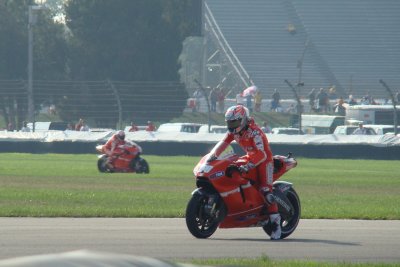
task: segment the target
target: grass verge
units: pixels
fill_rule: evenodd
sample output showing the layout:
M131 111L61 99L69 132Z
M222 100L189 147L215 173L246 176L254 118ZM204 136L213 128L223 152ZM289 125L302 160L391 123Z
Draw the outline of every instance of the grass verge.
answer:
M171 157L153 156L144 156L150 165L150 174L107 174L99 173L96 168L96 155L32 154L2 153L0 157L0 216L6 217L17 216L44 217L184 217L185 207L195 186L192 170L199 158L178 156ZM302 203L302 218L361 219L400 219L400 196L399 192L400 182L398 171L399 161L349 160L323 160L298 158L299 165L280 179L294 183Z

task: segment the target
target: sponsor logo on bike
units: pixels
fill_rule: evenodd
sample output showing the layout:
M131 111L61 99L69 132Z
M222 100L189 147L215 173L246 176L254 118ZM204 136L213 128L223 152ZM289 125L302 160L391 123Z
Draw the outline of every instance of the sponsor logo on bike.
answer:
M224 176L225 172L223 171L219 171L210 175L210 179L216 179L221 177Z

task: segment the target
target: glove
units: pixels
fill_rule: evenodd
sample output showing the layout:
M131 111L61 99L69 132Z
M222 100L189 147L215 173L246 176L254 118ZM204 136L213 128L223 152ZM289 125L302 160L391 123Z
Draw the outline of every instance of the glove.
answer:
M248 173L249 169L249 166L247 165L242 165L238 167L238 169L241 174L246 173Z
M238 169L241 173L241 174L246 173L248 173L250 169L254 168L256 166L250 162L247 163L247 164L239 166Z
M212 155L207 159L207 163L214 161L218 158L218 157L213 154L214 155Z

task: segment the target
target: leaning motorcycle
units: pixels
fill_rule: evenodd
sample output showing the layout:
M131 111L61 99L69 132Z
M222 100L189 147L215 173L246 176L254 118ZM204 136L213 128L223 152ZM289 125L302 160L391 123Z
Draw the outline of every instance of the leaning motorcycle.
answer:
M115 172L132 173L149 173L150 170L148 162L143 158L141 156L141 147L134 143L126 140L126 143L116 148L114 152L116 157L111 165L109 162L109 156L103 153L103 145L96 146L96 150L101 154L98 157L97 165L99 172L111 173Z
M245 174L241 174L238 169L233 163L239 160L239 156L233 153L227 153L208 163L207 160L211 155L209 154L203 157L193 170L196 180L197 189L193 191L192 196L187 205L186 212L186 222L188 229L193 236L197 238L209 238L218 228L262 227L266 234L270 236L272 232L272 224L269 220L269 215L266 202L259 190L259 185L257 184L256 169L251 170ZM282 230L281 239L285 238L294 232L299 222L301 213L301 209L299 197L291 183L283 181L277 181L284 173L297 166L297 161L289 152L288 156L284 156L278 155L274 156L274 173L273 177L274 181L273 188L275 199L278 205L278 211L281 216L281 226Z

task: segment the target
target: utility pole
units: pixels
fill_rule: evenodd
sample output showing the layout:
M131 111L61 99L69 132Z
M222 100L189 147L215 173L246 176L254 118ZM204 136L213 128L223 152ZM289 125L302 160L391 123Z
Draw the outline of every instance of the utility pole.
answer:
M302 71L304 59L306 51L308 47L308 40L306 40L302 54L300 58L297 63L297 68L299 69L298 82L297 81L298 94L301 95L301 87L304 86L304 82L302 82Z
M35 131L35 118L34 101L33 78L33 45L34 41L33 32L33 27L37 21L37 14L34 13L45 8L45 7L41 5L30 5L28 12L28 120L32 122L33 132Z

